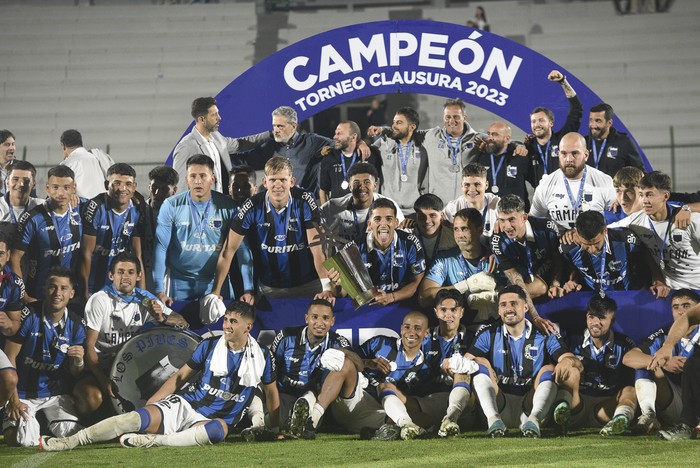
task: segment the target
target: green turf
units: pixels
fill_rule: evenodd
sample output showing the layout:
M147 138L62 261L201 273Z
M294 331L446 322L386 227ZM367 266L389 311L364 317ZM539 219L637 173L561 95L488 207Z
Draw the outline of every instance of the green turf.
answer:
M78 448L72 451L52 454L38 452L36 448L17 449L0 445L0 467L5 468L17 464L24 466L69 467L145 467L149 466L202 468L217 466L237 467L242 466L303 466L410 467L459 465L464 466L553 466L578 467L604 466L608 467L629 466L692 466L700 453L700 441L665 442L654 437L627 437L603 438L593 431L576 432L565 438L558 438L546 433L544 438L537 440L520 438L512 430L509 438L494 440L486 439L482 432L471 432L448 440L436 439L387 442L359 441L356 436L328 434L321 434L316 441L290 440L282 442L258 443L245 443L235 436L216 446L188 448L159 447L148 449L124 449L113 443Z

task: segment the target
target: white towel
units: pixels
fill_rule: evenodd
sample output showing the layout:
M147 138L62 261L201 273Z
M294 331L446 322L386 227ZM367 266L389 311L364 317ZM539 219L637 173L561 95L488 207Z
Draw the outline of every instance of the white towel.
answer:
M200 300L200 321L204 324L216 323L226 312L226 307L221 299L217 295L209 294Z
M238 374L240 378L240 385L247 387L257 386L260 382L265 368L265 355L256 340L249 336L248 341L241 358L241 363L238 370ZM210 370L214 376L220 377L228 374L228 357L229 349L226 343L224 336L220 337L215 346L210 364Z

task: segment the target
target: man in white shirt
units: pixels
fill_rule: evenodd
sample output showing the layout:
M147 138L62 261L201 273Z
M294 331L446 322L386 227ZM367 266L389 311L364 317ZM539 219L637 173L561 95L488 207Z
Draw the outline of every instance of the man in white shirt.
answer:
M586 164L589 154L585 144L585 139L578 133L570 132L561 139L559 149L559 169L548 176L543 177L535 192L529 214L532 216L548 218L555 222L561 229L566 230L573 228L578 214L583 211L594 210L601 212L610 209L616 199L616 194L611 177L604 173Z
M34 166L27 161L21 160L14 160L9 166L7 178L7 191L4 196L0 197L0 222L16 224L23 214L46 200L32 197L30 195L36 184L35 180L36 170Z
M108 164L103 170L98 156L92 153L83 147L83 142L81 134L77 130L71 129L63 132L60 139L64 159L60 164L65 165L71 168L75 175L76 192L79 197L91 199L103 192L106 169L112 164Z
M608 227L628 227L637 234L650 250L663 271L667 285L672 289L686 288L697 289L700 284L700 213L691 213L689 226L683 230L677 226L676 218L678 214L689 209L686 204L681 208L668 204L671 188L671 177L658 171L652 171L640 180L642 209Z

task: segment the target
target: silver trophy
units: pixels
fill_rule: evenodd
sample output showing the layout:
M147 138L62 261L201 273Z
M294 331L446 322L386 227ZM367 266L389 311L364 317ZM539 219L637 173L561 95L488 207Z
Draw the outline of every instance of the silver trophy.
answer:
M319 235L318 241L310 245L321 245L327 258L323 264L326 269L332 268L339 272L341 285L351 299L356 309L369 302L379 294L372 281L356 244L352 242L348 243L331 230L322 225L316 225Z

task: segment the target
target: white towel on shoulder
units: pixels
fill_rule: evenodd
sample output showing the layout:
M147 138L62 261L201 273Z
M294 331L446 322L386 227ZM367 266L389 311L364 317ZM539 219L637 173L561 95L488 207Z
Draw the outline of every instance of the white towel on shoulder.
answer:
M238 374L240 378L240 385L247 387L257 386L260 381L265 368L265 355L256 340L249 336L248 341L241 358L241 363L238 370ZM210 364L210 370L214 376L220 377L228 374L228 357L229 349L223 336L218 339L215 346Z

